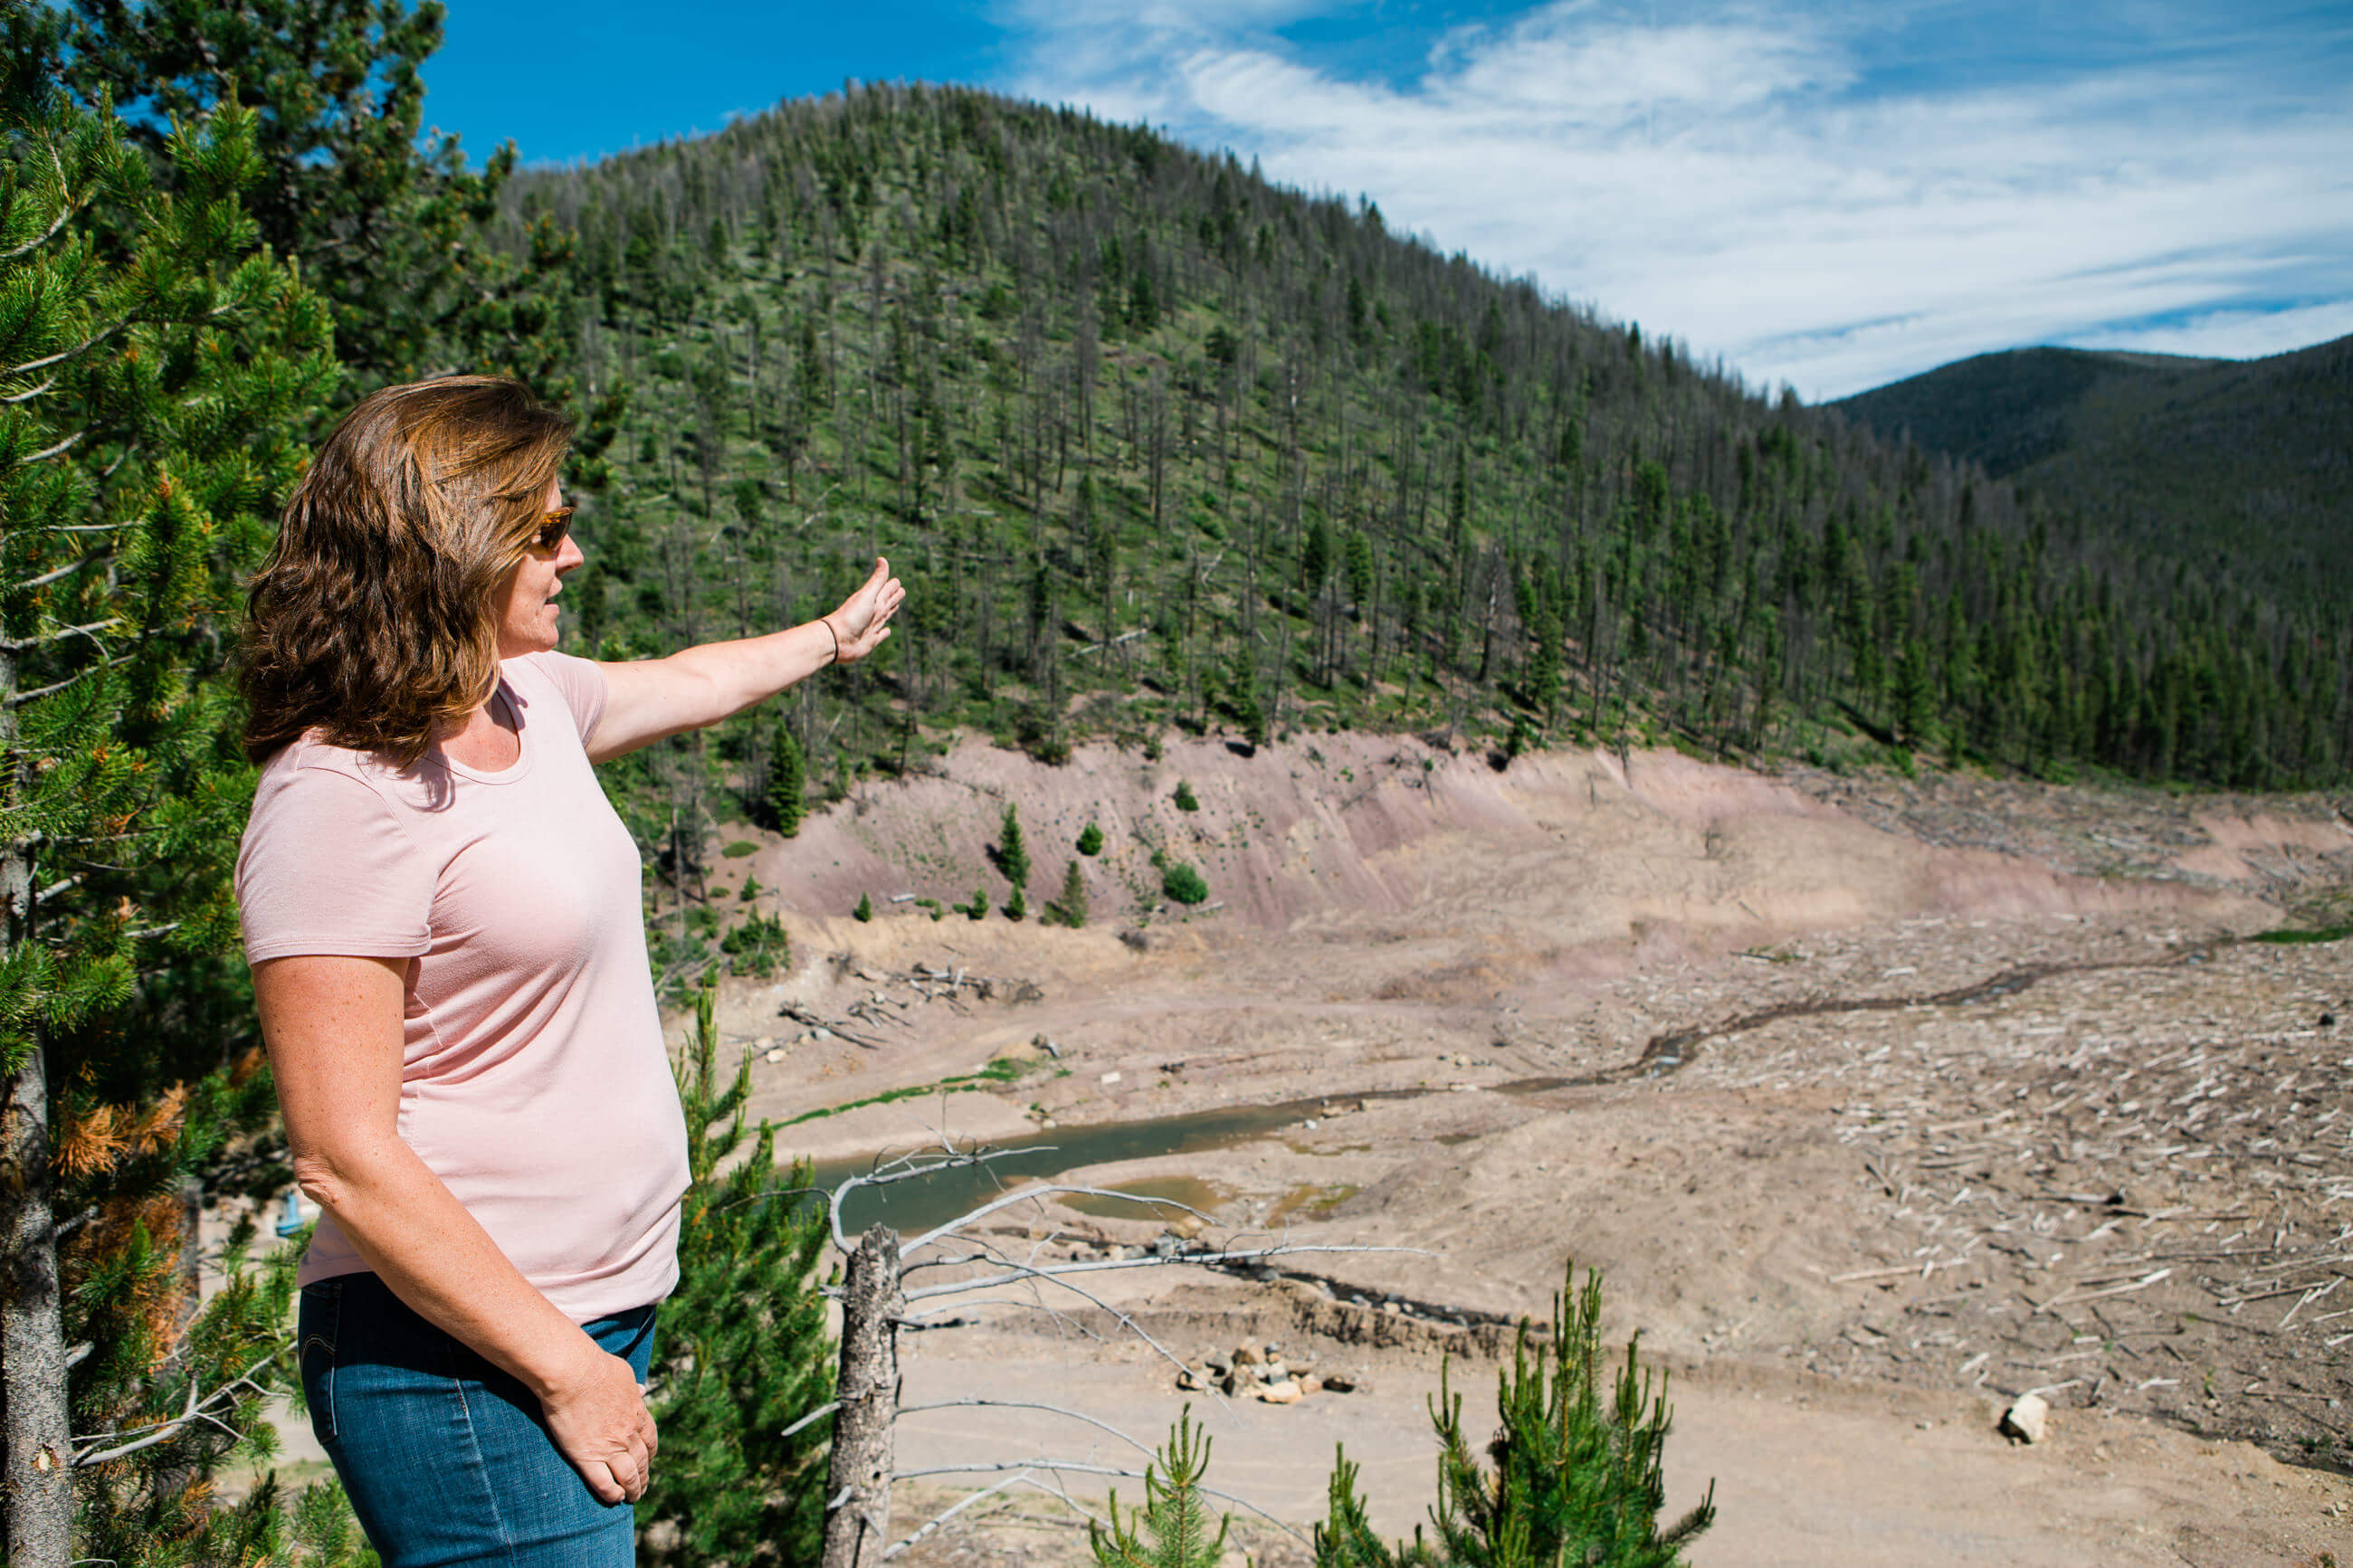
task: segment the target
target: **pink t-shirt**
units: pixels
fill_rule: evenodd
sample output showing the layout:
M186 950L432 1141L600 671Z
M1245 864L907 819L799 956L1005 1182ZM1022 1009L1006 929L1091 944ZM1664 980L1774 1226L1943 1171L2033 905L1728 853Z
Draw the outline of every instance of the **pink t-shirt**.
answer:
M504 662L501 686L520 727L521 759L503 773L480 773L430 752L409 770L306 736L282 749L262 770L236 878L249 963L301 953L407 958L399 1133L533 1284L579 1323L660 1300L675 1286L680 1199L689 1182L684 1122L662 1040L645 945L638 852L596 783L583 744L605 706L606 681L592 662L551 652ZM299 1272L303 1284L369 1268L329 1216L322 1217Z

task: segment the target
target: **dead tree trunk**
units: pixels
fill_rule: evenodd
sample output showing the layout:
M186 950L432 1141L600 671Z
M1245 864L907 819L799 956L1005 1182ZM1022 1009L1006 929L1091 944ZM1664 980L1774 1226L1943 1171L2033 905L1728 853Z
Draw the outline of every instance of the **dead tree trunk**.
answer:
M59 1285L51 1203L47 1100L43 1057L37 1046L8 1080L5 1105L0 1105L0 1227L5 1227L5 1280L0 1280L0 1422L5 1422L6 1470L0 1481L0 1505L6 1512L7 1562L16 1568L65 1568L71 1556L70 1445Z
M889 1542L890 1485L894 1465L893 1423L901 1392L894 1334L905 1304L901 1281L899 1237L881 1223L870 1228L849 1258L844 1287L843 1313L821 1568L863 1568L880 1562Z

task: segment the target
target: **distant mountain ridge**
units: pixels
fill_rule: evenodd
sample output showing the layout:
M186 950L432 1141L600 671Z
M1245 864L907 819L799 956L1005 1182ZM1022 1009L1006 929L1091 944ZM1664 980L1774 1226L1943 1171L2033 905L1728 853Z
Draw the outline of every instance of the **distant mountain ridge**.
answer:
M1979 355L1826 405L1889 439L1910 438L1925 448L1974 460L2094 523L2205 571L2235 576L2289 598L2353 605L2353 336L2264 359L2236 361L2042 347Z

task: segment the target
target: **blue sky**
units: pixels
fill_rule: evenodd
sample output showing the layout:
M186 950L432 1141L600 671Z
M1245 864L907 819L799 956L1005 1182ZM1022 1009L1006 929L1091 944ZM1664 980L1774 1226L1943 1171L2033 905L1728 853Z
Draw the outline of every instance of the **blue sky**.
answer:
M2042 342L2250 358L2353 333L2353 5L2172 0L1830 0L1779 5L1700 0L994 0L815 6L740 4L537 5L451 0L446 47L427 67L428 117L480 154L511 136L531 162L567 162L721 126L732 116L859 79L957 80L1154 124L1198 146L1232 149L1287 184L1370 195L1397 226L1730 363L1754 384L1831 398L1984 351Z

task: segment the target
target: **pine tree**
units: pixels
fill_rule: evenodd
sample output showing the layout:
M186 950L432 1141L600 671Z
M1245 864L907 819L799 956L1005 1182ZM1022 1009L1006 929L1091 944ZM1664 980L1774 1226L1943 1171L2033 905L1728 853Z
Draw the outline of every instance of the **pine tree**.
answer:
M871 922L873 912L870 895L862 891L860 898L853 911L853 918L860 923Z
M1004 812L996 856L997 868L1010 884L1017 899L1026 888L1031 868L1025 847L1016 804L1008 802Z
M800 746L790 724L780 719L776 725L769 748L769 768L765 800L771 825L785 837L796 837L806 813L805 790L805 763Z
M1098 823L1091 820L1077 838L1076 847L1080 854L1091 858L1100 854L1103 842L1103 835Z
M1085 884L1077 859L1068 862L1060 891L1057 899L1046 907L1053 922L1073 929L1082 929L1087 923L1090 911Z
M105 103L79 110L54 85L57 13L15 6L0 16L0 295L14 301L0 328L0 1070L7 1075L0 1214L13 1271L0 1306L7 1559L22 1568L55 1568L69 1560L243 1560L302 1540L329 1552L338 1508L259 1487L237 1510L212 1511L205 1479L225 1458L269 1453L265 1400L289 1384L292 1359L279 1352L292 1286L290 1258L256 1273L232 1246L228 1284L199 1310L184 1269L190 1184L265 1123L273 1107L243 1008L229 873L251 775L236 747L223 658L239 573L254 564L304 455L297 439L335 375L325 310L257 241L238 195L257 176L257 116L230 103L162 137L163 189Z
M665 1304L650 1378L662 1450L637 1510L642 1557L649 1563L748 1563L771 1552L783 1563L815 1563L822 1537L824 1458L830 1426L822 1419L787 1436L785 1430L831 1398L832 1365L818 1271L827 1233L823 1207L778 1194L808 1185L807 1163L778 1172L772 1124L746 1131L751 1058L748 1051L723 1089L716 1073L715 980L697 994L696 1035L678 1075L690 1152L690 1184L681 1208L679 1286Z
M1221 1560L1229 1521L1219 1517L1213 1533L1201 1486L1212 1447L1208 1435L1190 1422L1187 1405L1171 1436L1145 1473L1145 1505L1122 1522L1115 1490L1108 1507L1108 1523L1089 1522L1089 1542L1100 1568L1215 1568Z
M472 231L490 216L517 155L512 143L494 153L480 172L470 171L454 136L423 142L424 62L442 42L442 6L390 0L202 0L133 7L111 0L69 0L60 76L84 101L144 102L159 119L126 123L125 135L154 151L164 142L161 117L203 115L235 89L259 110L251 153L258 163L248 205L261 238L281 256L302 258L307 279L332 305L339 355L362 375L384 380L423 370L442 339L470 318L492 336L513 340L526 319L548 313L516 262L488 254ZM498 356L529 379L549 368L543 345L535 366ZM467 355L467 369L492 369L483 355Z
M1663 1393L1640 1366L1637 1342L1630 1342L1611 1398L1603 1399L1599 1277L1589 1272L1583 1290L1575 1290L1573 1268L1564 1292L1556 1298L1551 1347L1535 1347L1524 1324L1510 1370L1498 1373L1498 1426L1482 1465L1463 1422L1461 1396L1451 1394L1444 1376L1433 1413L1441 1448L1433 1556L1450 1568L1503 1568L1505 1563L1571 1562L1604 1568L1676 1568L1683 1547L1714 1521L1713 1489L1697 1507L1662 1532L1657 1520L1664 1500L1662 1454L1672 1418Z
M47 56L48 68L85 102L142 103L150 112L126 123L123 134L160 156L168 116L198 117L237 96L257 111L246 204L263 242L282 258L301 261L304 280L332 311L336 349L349 379L364 386L459 369L516 376L578 417L566 483L601 492L611 475L606 454L629 406L628 383L607 373L580 385L568 296L578 237L544 216L512 226L512 244L488 244L487 234L519 153L511 141L471 170L455 135L424 135L422 65L440 46L445 6L430 0L204 0L132 5L114 0L61 0L62 45Z

